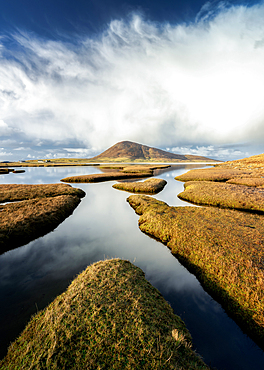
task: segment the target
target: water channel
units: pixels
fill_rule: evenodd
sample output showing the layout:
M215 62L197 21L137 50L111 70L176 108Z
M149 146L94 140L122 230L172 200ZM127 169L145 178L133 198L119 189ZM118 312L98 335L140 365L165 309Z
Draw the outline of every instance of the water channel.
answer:
M194 347L207 364L220 370L258 370L264 368L264 352L249 338L241 330L227 315L218 303L211 298L202 288L196 278L185 269L170 252L167 247L142 233L138 227L138 216L125 200L131 194L111 188L114 181L95 184L72 184L86 191L86 196L71 216L50 233L26 245L8 252L0 256L0 359L4 356L8 346L21 332L32 315L46 306L59 294L63 292L74 278L91 263L107 258L117 257L129 260L143 270L148 281L158 289L173 308L175 313L183 319L192 336ZM25 183L29 184L58 183L62 177L101 172L97 167L68 167L56 168L50 167L40 168L26 168L26 173L1 175L0 183ZM177 194L183 190L183 183L176 181L174 177L188 171L192 167L179 165L159 173L156 177L165 179L167 184L163 191L154 197L174 206L191 206L177 198Z

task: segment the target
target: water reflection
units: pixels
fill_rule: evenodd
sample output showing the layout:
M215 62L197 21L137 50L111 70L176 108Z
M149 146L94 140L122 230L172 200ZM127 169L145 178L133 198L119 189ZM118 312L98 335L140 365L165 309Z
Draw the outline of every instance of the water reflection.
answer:
M126 201L129 194L112 188L113 182L93 184L76 184L87 193L74 213L52 232L24 246L8 252L0 257L0 291L2 304L0 308L0 325L1 357L5 354L7 345L19 334L32 314L44 307L66 289L72 279L89 264L108 257L118 257L127 259L143 269L148 280L161 291L166 300L170 302L175 312L183 318L192 335L195 348L204 358L206 362L220 369L261 369L264 362L263 352L249 339L225 313L222 309L201 287L197 279L178 263L166 247L145 235L139 229L137 223L138 217ZM61 178L72 175L101 172L93 166L84 168L29 168L25 174L4 175L0 177L2 183L20 182L25 183L45 183L58 182ZM164 190L155 197L171 205L190 206L177 198L177 194L183 190L183 183L175 181L174 177L186 171L186 168L174 168L170 171L164 171L157 176L165 179L168 183Z

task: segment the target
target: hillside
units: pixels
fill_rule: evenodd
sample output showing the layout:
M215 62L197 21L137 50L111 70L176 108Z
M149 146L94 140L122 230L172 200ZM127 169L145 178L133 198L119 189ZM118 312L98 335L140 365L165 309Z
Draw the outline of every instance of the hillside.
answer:
M230 168L234 169L255 171L255 176L258 172L259 176L260 174L264 175L264 154L258 154L260 155L256 155L237 160L232 161L228 161L222 164L217 165L217 167L222 168Z
M102 153L90 159L90 160L100 162L113 162L111 161L120 162L135 162L133 161L142 162L175 162L190 161L194 162L215 161L215 160L208 158L200 156L190 155L183 155L171 153L166 151L144 145L128 141L123 141L114 145Z

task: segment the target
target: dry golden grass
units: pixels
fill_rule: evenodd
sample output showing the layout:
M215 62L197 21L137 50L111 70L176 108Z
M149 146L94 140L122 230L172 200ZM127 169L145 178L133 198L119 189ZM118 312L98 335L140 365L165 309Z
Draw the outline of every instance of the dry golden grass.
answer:
M68 185L64 184L32 185L21 185L10 184L6 185L0 185L0 203L11 202L10 204L0 205L1 224L0 222L0 254L25 244L51 231L55 228L70 215L80 202L80 198L86 194L80 189L75 189Z
M16 173L25 173L25 170L14 170L11 172Z
M259 154L261 155L252 156L250 157L237 160L225 162L216 166L218 168L232 168L246 170L250 170L256 172L254 173L260 175L258 176L264 175L264 154Z
M111 169L111 170L113 169L118 170L122 169L121 170L125 167L127 166L124 163L123 165L117 164L112 164L110 165L102 165L98 166L102 171Z
M28 243L29 242L53 230L66 218L71 215L80 202L80 198L77 196L67 195L55 196L57 197L42 198L27 200L0 206L1 223L0 226L0 253L2 253Z
M154 178L150 179L148 179L143 182L124 182L116 184L113 185L113 188L130 192L139 193L156 194L162 190L164 190L163 189L167 183L165 180Z
M264 349L264 229L263 216L254 214L210 207L203 208L197 207L170 207L165 203L148 196L132 195L128 198L129 204L133 207L137 214L141 215L139 222L139 226L142 231L166 244L185 266L189 268L198 278L207 291L221 303L225 309L260 346Z
M10 172L8 168L0 168L0 174L8 174Z
M264 185L264 178L262 177L257 178L251 177L253 178L239 178L228 180L227 183L239 185L242 185L256 187L263 187Z
M177 180L182 181L213 181L222 182L238 177L249 177L251 176L253 171L248 170L230 169L220 168L216 167L218 168L199 169L195 169L174 178Z
M163 169L171 167L170 165L131 165L129 166L125 166L122 171L123 172L133 173L144 172L152 172L157 169Z
M60 195L71 195L80 197L80 198L85 196L84 190L74 188L66 184L58 184L44 184L36 185L14 184L0 184L0 203L30 199L38 198L53 197Z
M115 171L117 172L108 172L100 174L83 175L77 176L67 177L60 180L64 182L76 183L80 182L81 183L92 182L90 183L99 182L117 180L136 178L148 177L152 176L152 172L130 173L125 173L119 172Z
M59 296L45 309L34 316L20 336L9 348L8 354L0 363L0 369L20 370L41 369L58 369L62 370L75 369L121 370L194 369L209 369L191 348L191 337L180 317L174 315L171 308L158 291L145 280L143 272L129 262L117 259L107 261L98 262L90 266L73 281L65 293Z
M247 211L264 213L264 189L232 184L201 181L191 181L184 184L185 189L183 193L178 194L178 198L200 205L208 205Z

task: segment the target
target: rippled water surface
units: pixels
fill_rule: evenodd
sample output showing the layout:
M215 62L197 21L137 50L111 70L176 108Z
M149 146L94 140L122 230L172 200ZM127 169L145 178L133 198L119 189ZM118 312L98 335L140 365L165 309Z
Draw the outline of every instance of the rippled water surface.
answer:
M67 219L52 232L24 246L8 252L0 256L0 295L1 299L0 312L0 356L4 357L8 345L16 338L29 320L30 316L43 308L59 294L63 292L75 276L93 262L110 257L118 257L130 260L144 271L148 280L160 291L173 308L175 313L183 319L193 338L194 347L207 363L220 369L258 370L264 368L264 354L239 328L226 314L219 304L212 299L202 288L196 278L183 267L164 245L145 235L138 229L138 217L126 201L129 194L112 188L114 181L101 183L72 185L84 189L86 196L71 216ZM101 172L97 167L70 167L56 168L49 167L45 168L26 168L26 173L20 174L0 175L0 183L27 183L31 184L54 183L67 176ZM177 194L183 190L183 183L174 180L174 177L187 171L190 167L174 166L170 170L159 173L157 177L165 179L168 183L162 192L154 197L174 206L191 206L177 198Z

